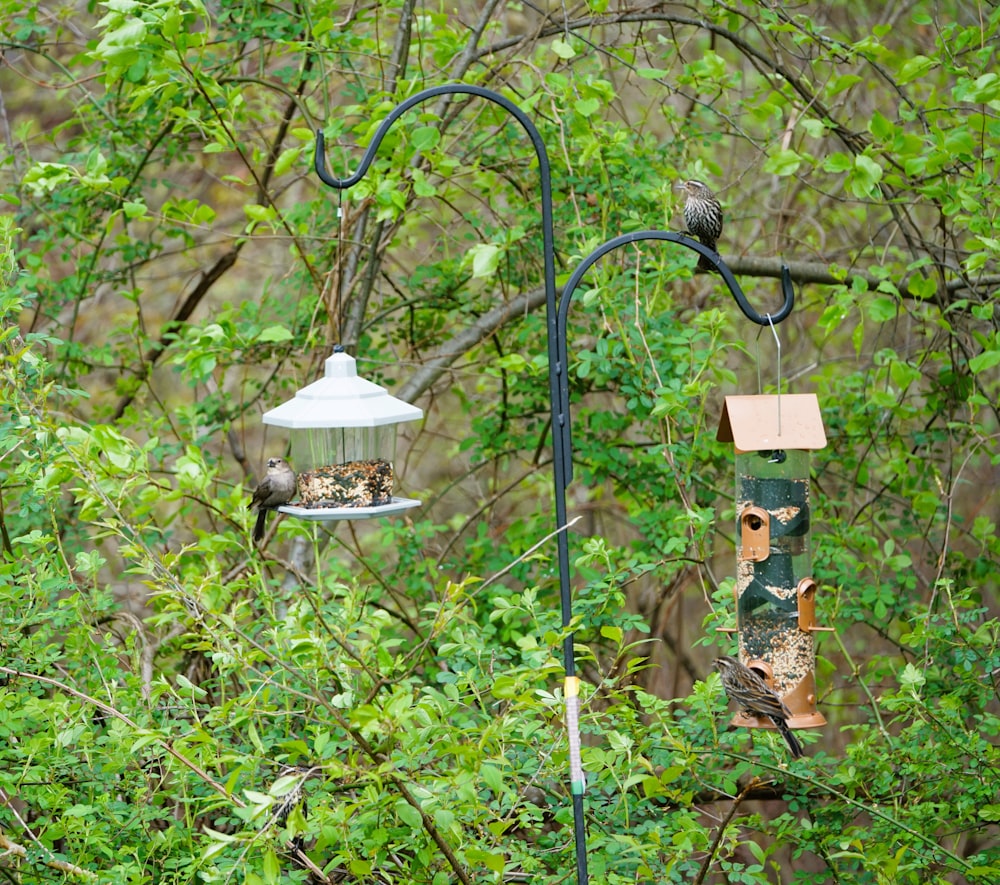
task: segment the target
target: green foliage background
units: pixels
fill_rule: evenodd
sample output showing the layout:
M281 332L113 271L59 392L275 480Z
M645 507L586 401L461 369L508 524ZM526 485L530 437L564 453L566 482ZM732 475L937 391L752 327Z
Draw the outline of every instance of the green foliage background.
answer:
M791 265L800 302L780 331L785 389L818 392L830 443L813 457L815 568L822 622L837 629L819 642L818 681L827 728L807 738L807 759L789 762L773 735L731 731L710 662L732 617L732 456L713 438L724 394L774 390L779 369L770 332L747 327L715 279L693 273L693 257L655 244L622 250L593 270L570 315L575 478L571 494L575 632L581 669L589 858L592 882L994 883L1000 878L998 769L1000 378L997 7L987 2L902 5L592 2L571 7L491 0L455 7L396 0L374 4L169 0L47 4L1 0L2 236L0 454L0 873L11 882L564 882L574 878L554 547L548 407L536 158L523 133L493 105L464 97L425 103L397 123L367 178L343 195L321 187L311 167L315 127L324 128L332 173L349 175L381 118L419 88L460 80L500 90L536 121L552 158L560 280L596 245L629 229L681 227L674 182L692 176L712 182L727 210L722 252L759 311L777 308L780 262ZM336 341L358 356L360 372L423 407L427 417L400 442L395 468L404 493L425 501L406 518L327 528L283 519L260 553L250 545L245 504L262 459L288 445L259 415L317 376Z

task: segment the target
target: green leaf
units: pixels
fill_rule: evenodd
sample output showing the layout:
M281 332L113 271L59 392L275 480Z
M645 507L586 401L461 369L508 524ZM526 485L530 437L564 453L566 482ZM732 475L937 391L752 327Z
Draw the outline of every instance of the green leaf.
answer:
M251 203L243 205L244 212L248 219L253 222L267 222L276 219L276 213L274 207Z
M725 77L727 66L726 61L720 54L708 49L702 51L692 66L699 76L714 81L720 81Z
M854 170L848 179L848 187L855 196L861 198L870 198L878 195L878 183L881 179L883 173L881 168L871 157L862 154L854 157Z
M138 16L119 19L120 25L106 32L92 52L97 59L114 60L120 64L127 62L127 56L132 53L142 44L147 32L147 24Z
M427 198L435 196L439 191L433 183L429 180L421 169L415 169L413 175L413 190L415 195L422 198Z
M939 64L938 60L921 55L917 55L907 60L901 67L897 75L897 81L901 86L909 83L918 78Z
M887 141L894 137L897 132L897 127L876 110L869 121L868 126L869 131L878 139L882 141Z
M123 210L127 218L134 220L147 216L147 207L144 202L130 201L126 201L123 205Z
M919 383L923 376L920 370L916 367L902 361L894 359L890 364L890 376L894 385L900 390L904 390L910 386Z
M823 170L832 173L841 173L846 172L854 168L854 160L850 155L843 153L833 153L826 158L823 164Z
M263 855L263 869L262 869L264 881L270 885L277 885L281 878L281 863L272 845L265 845Z
M851 334L851 341L856 356L860 356L862 351L864 336L864 327L863 323L858 323L854 328Z
M573 58L576 54L572 46L561 38L557 38L552 41L551 46L552 51L561 59L566 60Z
M822 138L827 134L828 127L823 121L815 118L806 117L800 120L798 125L802 127L811 138Z
M617 644L621 642L624 634L622 628L616 625L605 625L601 627L601 635L604 637Z
M982 819L993 822L1000 822L1000 804L988 804L980 807L978 814Z
M259 343L276 343L290 340L294 337L291 331L286 327L282 325L272 325L263 329L255 336L253 340Z
M926 677L920 668L911 663L907 663L899 675L899 680L902 687L909 688L914 695L917 696L917 689L922 688L926 683Z
M768 173L780 176L788 176L796 173L802 164L802 156L795 151L790 149L784 149L768 157L762 169Z
M982 104L993 102L1000 98L1000 75L995 72L989 72L973 80L965 79L960 80L956 86L953 93L958 101Z
M502 853L489 852L478 848L468 848L465 852L466 859L472 866L481 865L495 873L502 874L505 866L505 859Z
M177 684L196 697L207 697L207 692L203 688L193 683L182 673L178 673L176 677Z
M251 722L248 728L248 735L253 745L261 755L265 755L266 752L257 730L253 723Z
M493 765L485 764L480 767L480 776L485 786L498 796L504 795L507 791L505 787L500 769Z
M472 274L474 278L492 277L496 274L500 256L502 252L500 246L493 244L478 244L469 249L472 265Z
M138 737L131 744L129 751L132 755L136 755L139 751L148 746L162 741L162 737L160 734L151 732L140 732Z
M302 153L302 147L284 149L275 162L274 169L274 174L279 176L284 174L290 170L298 160Z
M1000 365L1000 348L987 350L970 359L969 362L969 369L974 374L979 374L995 366Z
M869 302L867 306L869 316L876 322L885 322L894 319L898 312L898 304L893 298L886 296L877 296Z
M400 798L395 802L395 809L397 817L405 824L414 830L421 830L423 825L421 813L408 802L404 799Z
M828 95L835 96L849 89L863 80L858 74L842 74L834 77L829 83L826 88Z
M430 150L434 148L440 143L441 137L440 130L434 126L421 126L412 131L409 136L410 145L417 151L422 152Z

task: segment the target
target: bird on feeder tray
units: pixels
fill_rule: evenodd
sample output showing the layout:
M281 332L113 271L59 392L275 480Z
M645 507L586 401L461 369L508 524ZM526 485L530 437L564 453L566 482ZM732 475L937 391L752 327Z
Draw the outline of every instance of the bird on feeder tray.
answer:
M769 718L775 725L786 742L793 757L798 758L803 755L802 746L788 726L787 719L792 715L785 704L769 686L758 672L747 667L731 656L722 656L714 661L713 665L720 675L722 684L728 697L733 701L748 715Z
M258 512L253 533L253 541L259 544L264 537L267 512L288 503L296 493L296 479L295 474L288 464L280 456L267 460L267 472L255 490L248 508Z
M723 214L721 206L711 189L700 180L688 180L676 184L675 189L684 190L686 199L683 209L684 222L690 235L696 237L704 245L717 253L717 241L721 236L723 228ZM712 265L703 256L699 256L699 269L712 269Z

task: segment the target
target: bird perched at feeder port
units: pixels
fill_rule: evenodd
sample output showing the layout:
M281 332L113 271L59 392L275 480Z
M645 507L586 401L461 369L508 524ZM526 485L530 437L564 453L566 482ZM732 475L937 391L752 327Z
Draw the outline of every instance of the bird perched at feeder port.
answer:
M711 189L699 180L693 179L680 182L674 187L685 192L685 203L683 209L683 216L688 232L713 252L717 252L717 241L721 236L723 228L723 214L721 206ZM699 269L710 269L712 265L699 255Z
M775 724L788 746L793 758L800 758L803 754L802 746L788 726L787 719L792 715L786 706L773 689L769 687L760 673L747 667L732 656L722 656L714 661L713 667L719 672L723 687L729 699L733 701L748 715L767 717Z
M260 543L264 536L267 512L288 503L296 492L296 479L295 474L288 464L280 457L268 458L266 474L253 493L249 508L258 512L253 533L254 543Z

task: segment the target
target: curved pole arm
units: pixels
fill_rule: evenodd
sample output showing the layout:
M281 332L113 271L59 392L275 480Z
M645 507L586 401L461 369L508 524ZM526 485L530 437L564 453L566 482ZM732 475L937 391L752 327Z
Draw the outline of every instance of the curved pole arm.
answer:
M782 266L781 286L784 301L778 312L761 315L752 307L732 272L717 253L685 234L660 230L644 230L621 235L602 244L582 260L564 286L559 307L560 329L565 329L569 305L576 287L589 268L606 254L624 245L646 240L657 240L677 243L697 252L719 272L745 317L755 323L764 326L779 323L788 317L794 307L794 292L788 267Z
M515 117L528 134L540 156L540 164L547 174L548 168L547 154L539 133L529 117L515 104L500 94L486 88L468 84L450 84L422 90L396 106L379 125L363 156L358 171L346 178L334 178L327 170L325 147L325 137L322 129L317 129L314 161L315 171L324 184L334 189L345 189L357 184L366 174L387 132L399 117L415 106L431 98L442 95L465 94L479 96L499 105ZM543 174L543 182L549 175Z
M554 433L561 435L561 445L557 446L565 459L561 469L568 483L572 478L572 456L567 338L568 312L575 289L586 272L604 255L624 245L646 240L657 240L676 243L697 252L719 273L745 317L758 325L776 325L788 317L794 307L794 293L789 268L783 264L781 271L782 306L776 313L760 315L752 306L729 268L717 253L696 240L684 234L660 230L643 230L618 236L599 246L581 261L564 286L559 300L556 338L560 345L554 372L558 377L557 413L554 417Z

